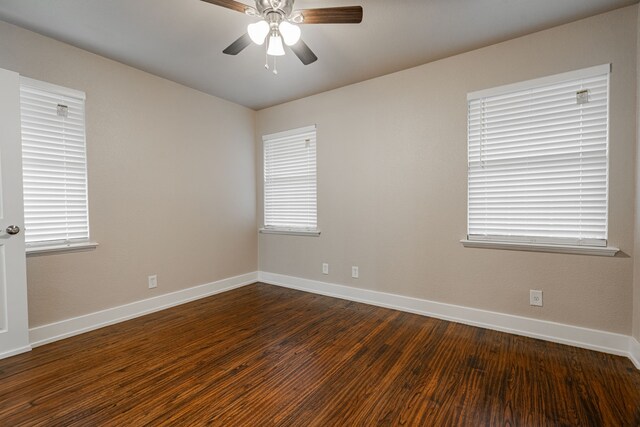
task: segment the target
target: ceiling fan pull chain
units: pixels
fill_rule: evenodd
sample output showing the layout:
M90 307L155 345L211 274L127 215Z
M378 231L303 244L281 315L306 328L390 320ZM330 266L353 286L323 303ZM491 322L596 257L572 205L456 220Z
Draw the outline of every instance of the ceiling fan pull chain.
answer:
M267 55L268 47L268 43L269 42L265 43L265 69L269 70L268 59L268 53Z
M277 67L277 58L278 57L274 56L273 64L274 70L273 68L273 72L276 76L278 74Z

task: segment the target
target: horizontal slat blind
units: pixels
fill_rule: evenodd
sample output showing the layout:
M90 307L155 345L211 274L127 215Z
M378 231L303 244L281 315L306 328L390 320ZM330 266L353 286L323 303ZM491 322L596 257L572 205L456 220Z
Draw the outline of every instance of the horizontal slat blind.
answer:
M71 90L23 78L21 85L21 103L23 179L25 218L25 237L27 246L70 243L89 240L85 134L85 102L83 93L76 94ZM62 106L67 106L66 112L57 110Z
M595 67L591 73L579 72L580 78L572 78L570 73L542 85L533 83L528 87L512 91L497 90L495 96L483 91L484 96L470 97L468 104L468 238L479 240L514 241L605 246L607 237L608 181L608 122L609 76L608 67ZM587 90L588 102L578 103L578 93Z
M311 230L317 230L317 201L316 184L317 180L316 163L316 131L315 126L311 126L277 134L263 136L264 150L264 228L280 229Z

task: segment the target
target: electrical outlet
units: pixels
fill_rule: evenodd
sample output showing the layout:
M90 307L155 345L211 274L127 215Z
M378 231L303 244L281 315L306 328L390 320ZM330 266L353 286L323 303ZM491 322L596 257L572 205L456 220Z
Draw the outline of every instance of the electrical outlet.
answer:
M330 274L329 273L329 264L327 263L323 263L322 266L322 273L326 275Z
M352 266L352 278L359 278L359 270L358 266Z
M157 275L151 275L149 276L148 277L148 287L149 289L156 288L157 286Z
M533 306L543 306L543 295L541 290L530 290L530 305Z

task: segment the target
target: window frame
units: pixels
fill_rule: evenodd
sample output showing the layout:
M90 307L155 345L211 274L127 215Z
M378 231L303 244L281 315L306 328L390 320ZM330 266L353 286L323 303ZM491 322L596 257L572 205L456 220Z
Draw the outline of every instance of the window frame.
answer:
M262 152L263 175L262 180L262 191L263 212L262 225L258 231L263 234L279 234L301 236L308 236L317 237L321 234L318 224L318 206L317 187L318 183L317 164L317 126L315 125L306 126L270 134L266 134L262 136L263 147ZM315 148L315 199L315 227L282 226L266 225L267 211L267 191L266 186L267 176L267 160L266 153L267 143L276 140L293 137L313 132Z
M86 202L85 208L86 216L87 236L81 238L65 240L38 241L25 244L27 256L55 253L87 250L96 248L99 244L91 239L90 215L89 206L88 167L87 142L86 133L86 96L85 92L22 76L20 76L20 88L28 87L60 96L77 99L83 103L83 113L82 120L84 151L84 198ZM21 135L21 150L23 149L24 143ZM25 217L25 229L28 228ZM22 131L22 119L21 121L21 133ZM25 205L25 215L27 210Z
M610 191L609 187L610 159L609 153L610 147L609 137L610 83L611 64L601 65L544 77L468 93L467 98L467 111L469 111L471 101L497 96L510 94L566 82L607 75L606 132L606 179L604 239L585 239L581 241L573 242L569 239L553 236L538 237L530 236L470 235L470 178L471 168L469 152L471 144L469 115L467 118L467 151L468 155L467 180L467 237L460 242L466 247L541 251L612 256L619 250L608 245L609 213L609 203Z

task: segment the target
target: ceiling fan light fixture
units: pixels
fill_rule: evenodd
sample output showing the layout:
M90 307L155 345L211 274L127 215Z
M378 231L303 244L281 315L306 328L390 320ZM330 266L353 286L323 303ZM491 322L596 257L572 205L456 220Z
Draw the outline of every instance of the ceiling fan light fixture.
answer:
M301 32L299 27L290 23L286 21L282 21L279 25L279 30L281 35L284 40L284 42L287 46L291 46L295 44L300 40Z
M301 31L297 24L358 24L362 22L363 12L362 6L346 6L326 7L294 10L295 0L253 0L255 7L249 6L242 1L234 0L201 0L204 2L236 11L251 16L259 17L260 21L247 26L247 32L222 51L226 55L236 55L245 49L253 42L259 45L265 45L266 67L268 68L269 56L272 56L275 70L276 56L285 56L284 44L288 45L290 49L305 66L313 63L319 59L300 37Z
M267 54L271 56L285 56L284 46L283 48L282 38L277 34L272 34L269 39L269 43L267 51Z
M264 44L266 37L270 30L270 26L265 20L261 20L261 21L247 25L247 31L252 41L258 45Z

